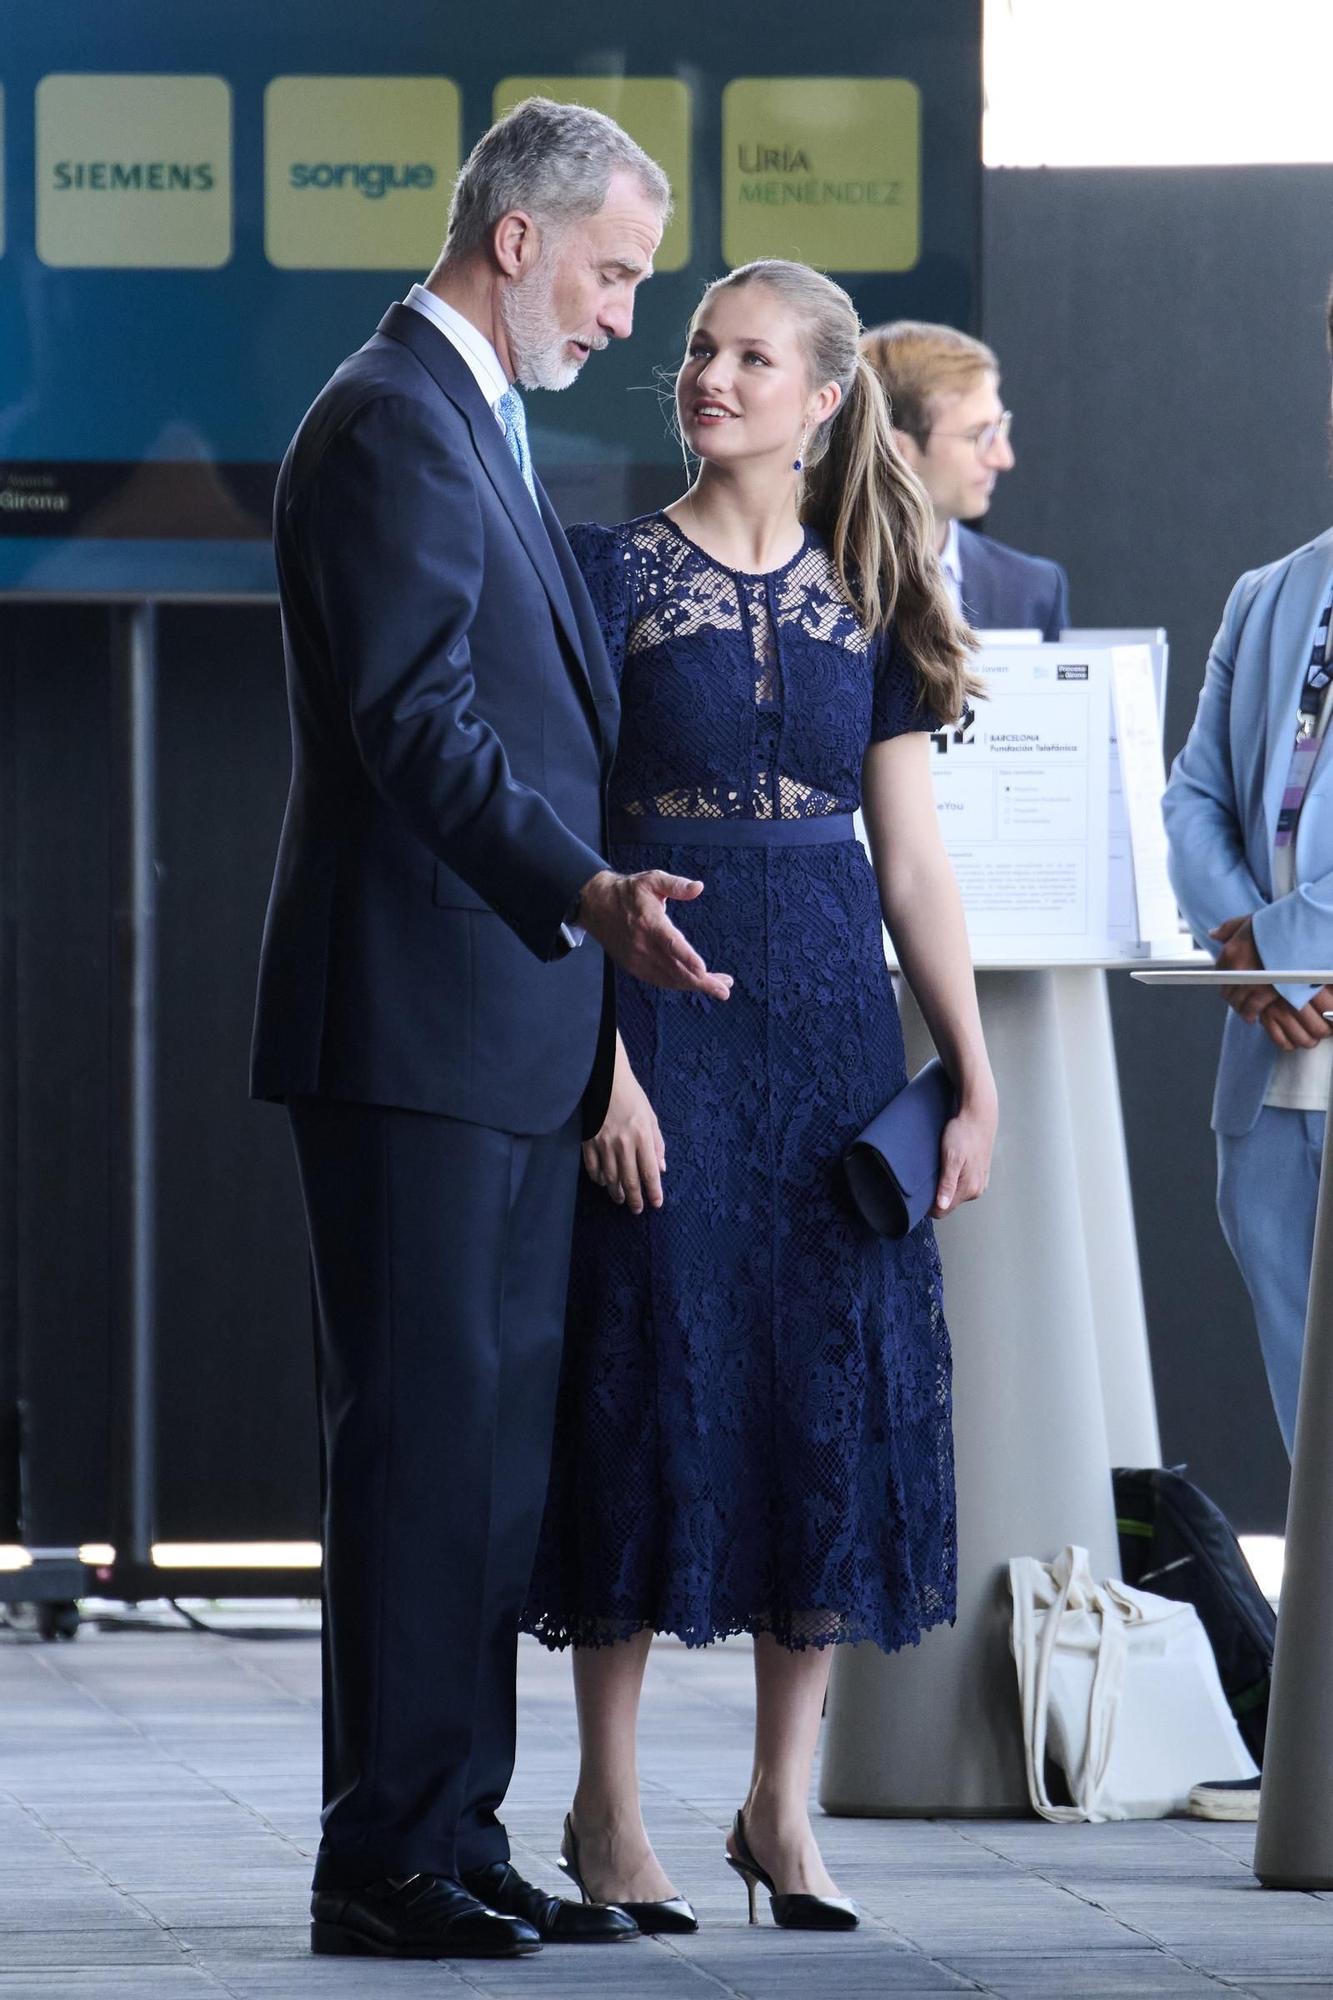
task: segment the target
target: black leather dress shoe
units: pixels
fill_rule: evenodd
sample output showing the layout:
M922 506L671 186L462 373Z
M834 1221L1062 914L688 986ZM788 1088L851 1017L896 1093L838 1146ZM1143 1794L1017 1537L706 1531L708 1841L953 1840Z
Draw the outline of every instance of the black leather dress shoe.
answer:
M521 1877L510 1863L501 1861L463 1875L465 1888L491 1908L530 1926L543 1944L609 1942L638 1937L638 1926L622 1909L611 1905L582 1905L548 1894Z
M515 1914L502 1914L453 1880L421 1874L389 1879L349 1890L316 1890L311 1899L311 1951L317 1954L381 1956L395 1958L511 1958L538 1952L542 1943L535 1929Z

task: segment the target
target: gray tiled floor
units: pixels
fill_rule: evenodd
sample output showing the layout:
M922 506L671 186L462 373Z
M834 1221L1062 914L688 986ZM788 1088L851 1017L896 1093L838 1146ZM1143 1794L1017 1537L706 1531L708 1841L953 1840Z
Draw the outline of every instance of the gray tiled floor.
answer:
M740 1643L696 1654L661 1644L650 1668L642 1757L652 1827L662 1854L703 1919L698 1937L589 1951L551 1949L526 1964L453 1966L311 1959L304 1906L316 1829L318 1647L309 1638L252 1643L171 1630L87 1631L73 1644L49 1645L0 1633L0 1995L46 2000L289 2000L308 1993L348 2000L427 1994L704 2000L991 1994L1010 2000L1099 1996L1240 1994L1280 2000L1333 1996L1333 1898L1263 1893L1249 1872L1253 1829L1179 1822L1064 1829L1033 1822L821 1821L821 1839L839 1882L862 1905L862 1929L840 1939L747 1928L742 1887L720 1864L723 1829L743 1790L748 1762L750 1658ZM574 1773L575 1741L566 1663L525 1644L521 1659L522 1743L508 1821L519 1865L556 1888L551 1858Z

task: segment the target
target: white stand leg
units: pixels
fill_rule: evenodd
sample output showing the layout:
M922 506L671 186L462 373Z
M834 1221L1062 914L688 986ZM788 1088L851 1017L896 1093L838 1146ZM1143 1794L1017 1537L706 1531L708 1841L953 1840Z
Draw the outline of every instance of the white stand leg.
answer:
M1079 967L1053 972L1083 1216L1085 1244L1111 1466L1147 1467L1162 1462L1106 976L1098 970Z
M1065 1019L1078 1022L1079 1060L1087 1067L1090 1041L1110 1032L1104 1008L1061 1006L1058 980L1102 978L1101 973L983 972L979 979L984 1026L1002 1103L1001 1136L989 1193L940 1226L946 1305L955 1356L955 1440L959 1505L958 1623L889 1658L870 1646L840 1648L834 1664L820 1793L826 1811L856 1815L1011 1814L1028 1810L1014 1667L1009 1647L1005 1564L1013 1554L1052 1556L1068 1541L1088 1546L1096 1576L1119 1573L1079 1167L1080 1153L1113 1152L1120 1133L1084 1133L1076 1146L1065 1062ZM920 1018L906 1006L910 1068L931 1052ZM1107 1096L1076 1092L1080 1120L1106 1115Z

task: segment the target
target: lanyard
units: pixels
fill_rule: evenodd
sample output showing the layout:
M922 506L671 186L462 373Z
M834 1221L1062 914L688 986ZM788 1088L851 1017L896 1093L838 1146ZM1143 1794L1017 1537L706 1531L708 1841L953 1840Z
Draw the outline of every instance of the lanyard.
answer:
M1287 779L1280 803L1274 845L1279 850L1292 847L1304 802L1322 746L1322 738L1316 734L1327 690L1333 675L1333 596L1332 592L1318 624L1309 667L1300 699L1296 733Z
M1333 652L1333 593L1330 593L1317 629L1309 667L1300 698L1297 727L1297 743L1305 742L1314 734L1326 691L1333 676L1333 663L1329 657Z

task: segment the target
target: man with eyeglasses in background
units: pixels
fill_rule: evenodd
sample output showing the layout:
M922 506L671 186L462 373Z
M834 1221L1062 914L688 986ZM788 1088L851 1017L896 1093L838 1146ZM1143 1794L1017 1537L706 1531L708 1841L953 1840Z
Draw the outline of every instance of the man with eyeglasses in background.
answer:
M1058 563L1014 550L964 526L986 514L997 477L1016 462L1009 438L1012 414L1001 406L999 360L987 345L947 325L901 320L865 332L860 345L888 394L896 443L930 496L937 526L937 546L946 582L963 615L977 629L1039 630L1045 640L1058 640L1069 619L1067 578Z

